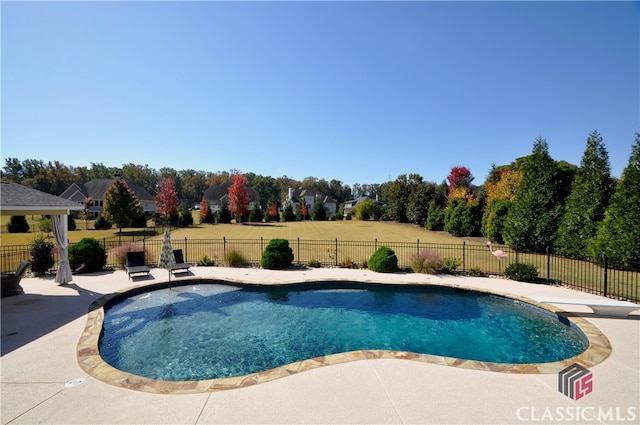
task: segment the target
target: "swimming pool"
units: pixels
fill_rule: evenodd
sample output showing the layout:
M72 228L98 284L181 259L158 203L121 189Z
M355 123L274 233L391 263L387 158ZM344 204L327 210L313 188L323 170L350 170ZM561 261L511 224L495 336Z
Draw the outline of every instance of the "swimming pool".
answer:
M563 317L538 307L505 297L442 286L383 285L352 282L317 282L284 286L232 285L216 282L199 282L154 291L140 290L114 298L105 305L104 322L99 345L100 356L110 365L125 372L155 380L172 381L198 381L250 375L340 353L373 353L406 353L399 356L455 358L494 365L512 365L552 364L581 355L589 346L589 341L579 327Z

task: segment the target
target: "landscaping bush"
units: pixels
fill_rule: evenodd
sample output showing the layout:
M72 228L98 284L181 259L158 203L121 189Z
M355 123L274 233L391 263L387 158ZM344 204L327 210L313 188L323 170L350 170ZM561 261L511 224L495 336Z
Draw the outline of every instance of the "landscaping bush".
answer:
M261 266L266 269L282 270L290 267L294 257L293 252L289 245L288 241L284 239L272 239L266 247L261 260Z
M410 266L413 271L417 273L424 273L433 274L437 272L441 267L443 263L442 257L436 251L429 249L424 248L418 253L411 257L411 264Z
M538 276L538 272L534 265L524 263L512 263L507 266L504 273L507 278L514 280L526 282L535 282Z
M105 218L101 215L95 220L95 229L98 230L107 230L112 228L112 223Z
M51 219L47 216L42 216L40 220L38 225L39 229L40 232L47 233L51 233L52 231Z
M25 216L11 216L10 221L7 225L8 233L25 233L29 232L30 228L29 224L28 224Z
M68 216L67 214L68 230L68 231L72 231L77 229L77 225L75 220L73 216L69 214Z
M206 255L203 255L199 261L197 263L198 266L215 266L215 261L211 259Z
M247 262L244 256L241 252L236 249L232 249L225 254L225 260L226 264L230 267L243 267Z
M106 264L107 257L105 248L94 238L83 238L81 241L73 245L69 249L69 262L72 270L79 271L85 273L101 271Z
M398 268L398 260L393 250L384 246L382 246L376 250L370 258L368 262L368 266L369 270L376 272L380 272L384 273L395 272Z
M461 260L457 258L449 257L444 259L440 267L440 271L447 274L453 274L456 270L461 264Z
M347 256L337 265L341 268L348 268L353 269L351 268L356 268L356 265L352 259L348 256Z
M29 251L31 258L31 270L37 275L44 275L54 264L54 260L52 252L54 245L46 238L42 235L38 235L31 243L29 246Z
M480 269L478 268L472 268L468 270L468 275L472 277L487 277L487 274Z
M315 268L320 268L321 266L320 262L318 260L312 259L306 264L310 267Z

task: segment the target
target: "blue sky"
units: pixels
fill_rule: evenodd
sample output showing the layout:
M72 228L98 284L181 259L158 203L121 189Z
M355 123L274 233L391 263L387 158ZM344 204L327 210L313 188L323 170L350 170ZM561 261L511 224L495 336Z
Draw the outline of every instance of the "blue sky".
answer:
M236 169L274 177L285 175L299 180L312 176L352 183L381 183L406 173L420 173L427 181L442 182L453 166L467 166L481 185L493 163L503 165L530 153L535 138L545 136L554 159L579 164L590 132L597 129L604 139L615 177L627 165L636 132L640 130L640 8L637 2L69 2L1 2L2 29L2 167L6 158L56 160L71 166L141 164L157 169L164 167L212 171Z

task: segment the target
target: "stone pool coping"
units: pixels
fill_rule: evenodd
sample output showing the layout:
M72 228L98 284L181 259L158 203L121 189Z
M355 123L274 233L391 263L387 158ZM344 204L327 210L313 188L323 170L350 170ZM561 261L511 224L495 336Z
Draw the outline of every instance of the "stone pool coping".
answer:
M501 296L533 305L564 317L579 329L589 340L589 347L578 356L555 362L532 364L514 364L486 362L460 359L442 356L387 350L362 350L335 354L308 359L265 371L241 376L195 381L164 381L152 379L121 371L106 363L99 354L98 343L104 319L104 306L109 300L131 291L167 287L167 282L133 286L102 297L92 303L88 312L86 325L77 346L77 360L81 368L91 376L106 383L123 388L158 394L194 394L242 388L271 381L321 367L362 360L379 359L399 359L476 370L505 373L524 374L554 374L576 362L587 368L599 364L610 356L612 349L609 339L591 322L553 306L537 302L529 298L498 291L491 291L465 285L444 283L429 283L372 281L355 276L348 281L362 283L405 284L448 287L469 290ZM252 280L224 278L208 278L199 277L182 279L174 284L185 285L197 283L226 283L246 285L252 284L269 285L285 285L306 284L320 281L316 278L302 279L286 282L257 282ZM321 281L343 281L345 280L328 278Z

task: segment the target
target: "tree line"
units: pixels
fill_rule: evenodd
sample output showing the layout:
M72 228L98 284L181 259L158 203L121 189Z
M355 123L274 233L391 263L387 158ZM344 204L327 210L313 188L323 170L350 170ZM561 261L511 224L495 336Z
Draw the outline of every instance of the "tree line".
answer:
M173 182L176 195L184 205L200 204L205 189L213 184L224 183L232 184L236 175L243 174L246 183L260 194L262 212L273 209L273 199L283 207L289 187L310 189L335 199L341 207L345 201L366 195L381 202L362 201L352 213L357 219L376 219L418 224L434 231L444 230L455 236L482 236L496 243L506 244L516 249L537 252L552 252L573 258L600 262L605 253L615 267L640 267L640 133L636 133L629 162L618 181L611 175L608 154L601 136L596 130L588 136L580 167L550 157L547 141L542 136L534 141L531 154L506 165L492 165L488 177L482 185L473 185L474 178L469 168L455 165L442 183L428 182L418 173L400 175L395 180L377 184L354 184L352 188L338 180L308 177L300 181L284 176L276 178L236 170L212 172L166 168L154 170L145 165L126 164L118 168L92 163L90 167L69 167L57 161L45 163L39 160L7 158L1 177L58 196L72 183L81 183L98 178L112 178L116 174L128 181L143 186L155 197L167 178Z

